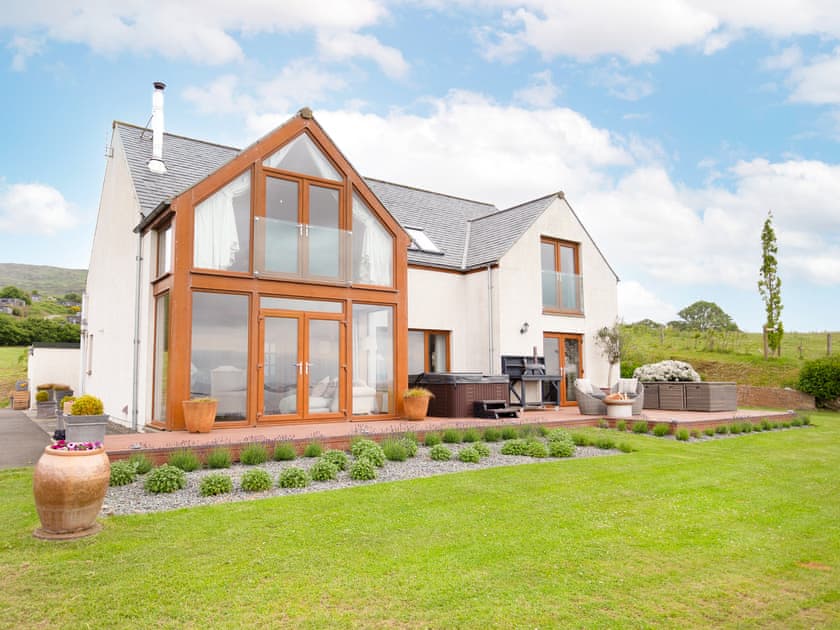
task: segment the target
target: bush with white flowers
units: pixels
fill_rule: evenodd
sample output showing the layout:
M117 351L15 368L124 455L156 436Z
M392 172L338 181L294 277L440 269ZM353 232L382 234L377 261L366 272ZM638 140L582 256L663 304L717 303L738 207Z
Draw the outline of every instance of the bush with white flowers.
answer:
M641 366L634 371L633 376L644 382L667 381L692 382L697 382L701 381L699 374L694 370L690 364L684 362L673 360L666 360L653 364L648 364Z

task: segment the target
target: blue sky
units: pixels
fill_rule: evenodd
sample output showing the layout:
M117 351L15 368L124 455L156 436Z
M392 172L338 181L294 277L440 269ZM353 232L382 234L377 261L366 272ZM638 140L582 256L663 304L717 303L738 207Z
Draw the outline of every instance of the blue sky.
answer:
M0 135L0 261L86 268L113 119L144 125L150 116L152 81L166 81L166 130L239 147L250 143L307 105L361 174L507 206L562 189L620 277L619 299L626 322L648 317L665 322L695 300L716 301L745 330L760 330L764 314L757 288L761 225L771 209L778 237L785 327L797 331L840 330L840 10L829 0L786 2L652 1L365 0L305 2L179 0L150 11L146 1L80 2L69 0L32 0L0 11Z

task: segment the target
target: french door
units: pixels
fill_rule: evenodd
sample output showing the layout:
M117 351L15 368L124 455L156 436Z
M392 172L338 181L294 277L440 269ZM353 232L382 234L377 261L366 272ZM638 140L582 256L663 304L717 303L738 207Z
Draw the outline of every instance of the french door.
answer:
M345 417L347 408L344 391L346 360L344 355L345 341L345 324L343 315L325 313L260 311L260 354L258 364L258 422L272 423L312 419L325 420Z
M561 376L558 388L549 382L544 384L543 401L552 401L561 406L574 405L576 401L574 384L576 379L583 377L582 354L582 335L562 333L544 333L544 352L546 373Z

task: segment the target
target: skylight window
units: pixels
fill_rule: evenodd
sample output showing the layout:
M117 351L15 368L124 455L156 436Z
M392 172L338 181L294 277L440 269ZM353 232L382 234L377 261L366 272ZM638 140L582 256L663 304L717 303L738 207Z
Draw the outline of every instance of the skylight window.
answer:
M409 249L428 253L443 254L443 253L431 240L424 232L422 228L405 227L406 232L408 233L412 240Z

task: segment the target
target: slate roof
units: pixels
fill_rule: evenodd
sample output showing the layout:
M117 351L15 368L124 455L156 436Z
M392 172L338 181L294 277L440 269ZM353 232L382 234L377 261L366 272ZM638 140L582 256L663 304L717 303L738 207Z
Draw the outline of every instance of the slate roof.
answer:
M407 256L410 263L455 270L468 270L497 262L561 193L557 193L502 210L491 204L369 178L364 180L385 207L404 228L420 228L443 253L439 254L410 249ZM115 120L114 129L124 148L141 211L147 218L159 204L176 196L199 182L239 154L239 149L176 135L164 132L163 157L168 173L160 175L150 172L147 165L152 151L152 135L150 130Z

